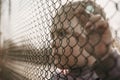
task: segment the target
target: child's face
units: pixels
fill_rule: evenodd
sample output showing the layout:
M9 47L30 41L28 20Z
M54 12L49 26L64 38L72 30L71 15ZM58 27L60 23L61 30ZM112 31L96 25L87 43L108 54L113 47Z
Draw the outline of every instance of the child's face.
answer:
M90 65L94 63L95 59L90 55L89 54L85 49L86 43L87 43L87 39L85 35L85 31L84 30L78 22L76 17L74 17L70 22L70 24L68 20L66 20L62 23L58 23L57 26L52 27L51 32L51 36L53 40L52 45L52 54L54 57L54 63L57 67L62 68L69 68L73 67L71 68L80 67L86 65Z
M99 5L98 8L95 9L95 13L93 14L101 14L99 15L90 15L90 17L86 17L86 12L83 7L78 6L80 7L74 11L72 11L66 14L66 13L62 11L60 12L62 13L58 14L58 18L56 17L54 21L54 25L51 30L51 36L53 41L52 44L52 54L54 58L54 63L57 67L62 68L70 68L81 67L86 65L90 66L96 61L95 57L98 58L102 58L105 54L109 53L110 49L111 49L110 46L112 39L112 38L108 23L103 17L104 17L104 15L100 13L103 13ZM75 16L73 17L70 15L68 15L73 13L75 13L76 17ZM70 10L65 10L64 8L64 11L68 11ZM81 24L82 22L82 26L81 28ZM103 15L103 16L99 16L102 15ZM84 30L83 28L84 26Z

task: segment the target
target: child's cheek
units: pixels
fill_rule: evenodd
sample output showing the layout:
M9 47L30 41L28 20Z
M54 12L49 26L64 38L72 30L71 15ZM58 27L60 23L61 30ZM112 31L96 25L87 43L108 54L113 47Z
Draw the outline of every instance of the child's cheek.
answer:
M76 37L70 37L69 40L69 46L73 48L78 44L75 38Z

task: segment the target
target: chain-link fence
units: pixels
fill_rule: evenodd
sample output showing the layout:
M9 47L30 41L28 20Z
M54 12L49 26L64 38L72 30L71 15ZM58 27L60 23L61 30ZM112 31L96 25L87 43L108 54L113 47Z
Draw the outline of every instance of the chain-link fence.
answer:
M119 42L119 38L120 34L119 31L120 19L119 21L120 15L120 0L92 0L94 1L88 0L1 0L1 25L3 50L2 61L2 69L3 77L7 80L120 80L119 53L120 52L116 52L116 48L120 49Z

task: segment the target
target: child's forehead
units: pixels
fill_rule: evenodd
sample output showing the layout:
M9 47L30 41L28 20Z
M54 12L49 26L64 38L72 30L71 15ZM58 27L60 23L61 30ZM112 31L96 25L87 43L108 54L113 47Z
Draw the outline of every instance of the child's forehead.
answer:
M61 21L57 22L58 23L53 23L53 25L51 29L51 32L53 32L63 29L67 31L71 31L69 32L73 31L79 33L81 33L83 29L78 21L78 19L76 17L75 15L71 20L67 19L63 21L65 22L62 22L60 19L56 19ZM61 18L62 20L62 17Z

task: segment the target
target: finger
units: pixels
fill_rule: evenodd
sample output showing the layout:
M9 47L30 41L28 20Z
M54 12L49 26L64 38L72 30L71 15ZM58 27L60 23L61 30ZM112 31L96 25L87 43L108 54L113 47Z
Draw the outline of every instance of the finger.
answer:
M99 15L92 15L89 20L91 22L94 24L95 22L101 19L101 16Z
M96 29L102 28L103 29L107 28L108 26L108 22L107 21L99 20L99 21L95 23Z
M91 15L91 17L87 23L86 22L85 28L88 32L89 31L93 29L94 29L95 24L94 26L94 24L101 19L101 16L99 15Z
M99 21L95 23L95 30L97 30L99 34L100 32L101 34L104 33L104 30L105 32L108 27L108 25L107 21L99 20Z
M85 27L85 29L89 29L93 24L93 23L89 21L89 23L88 21Z

